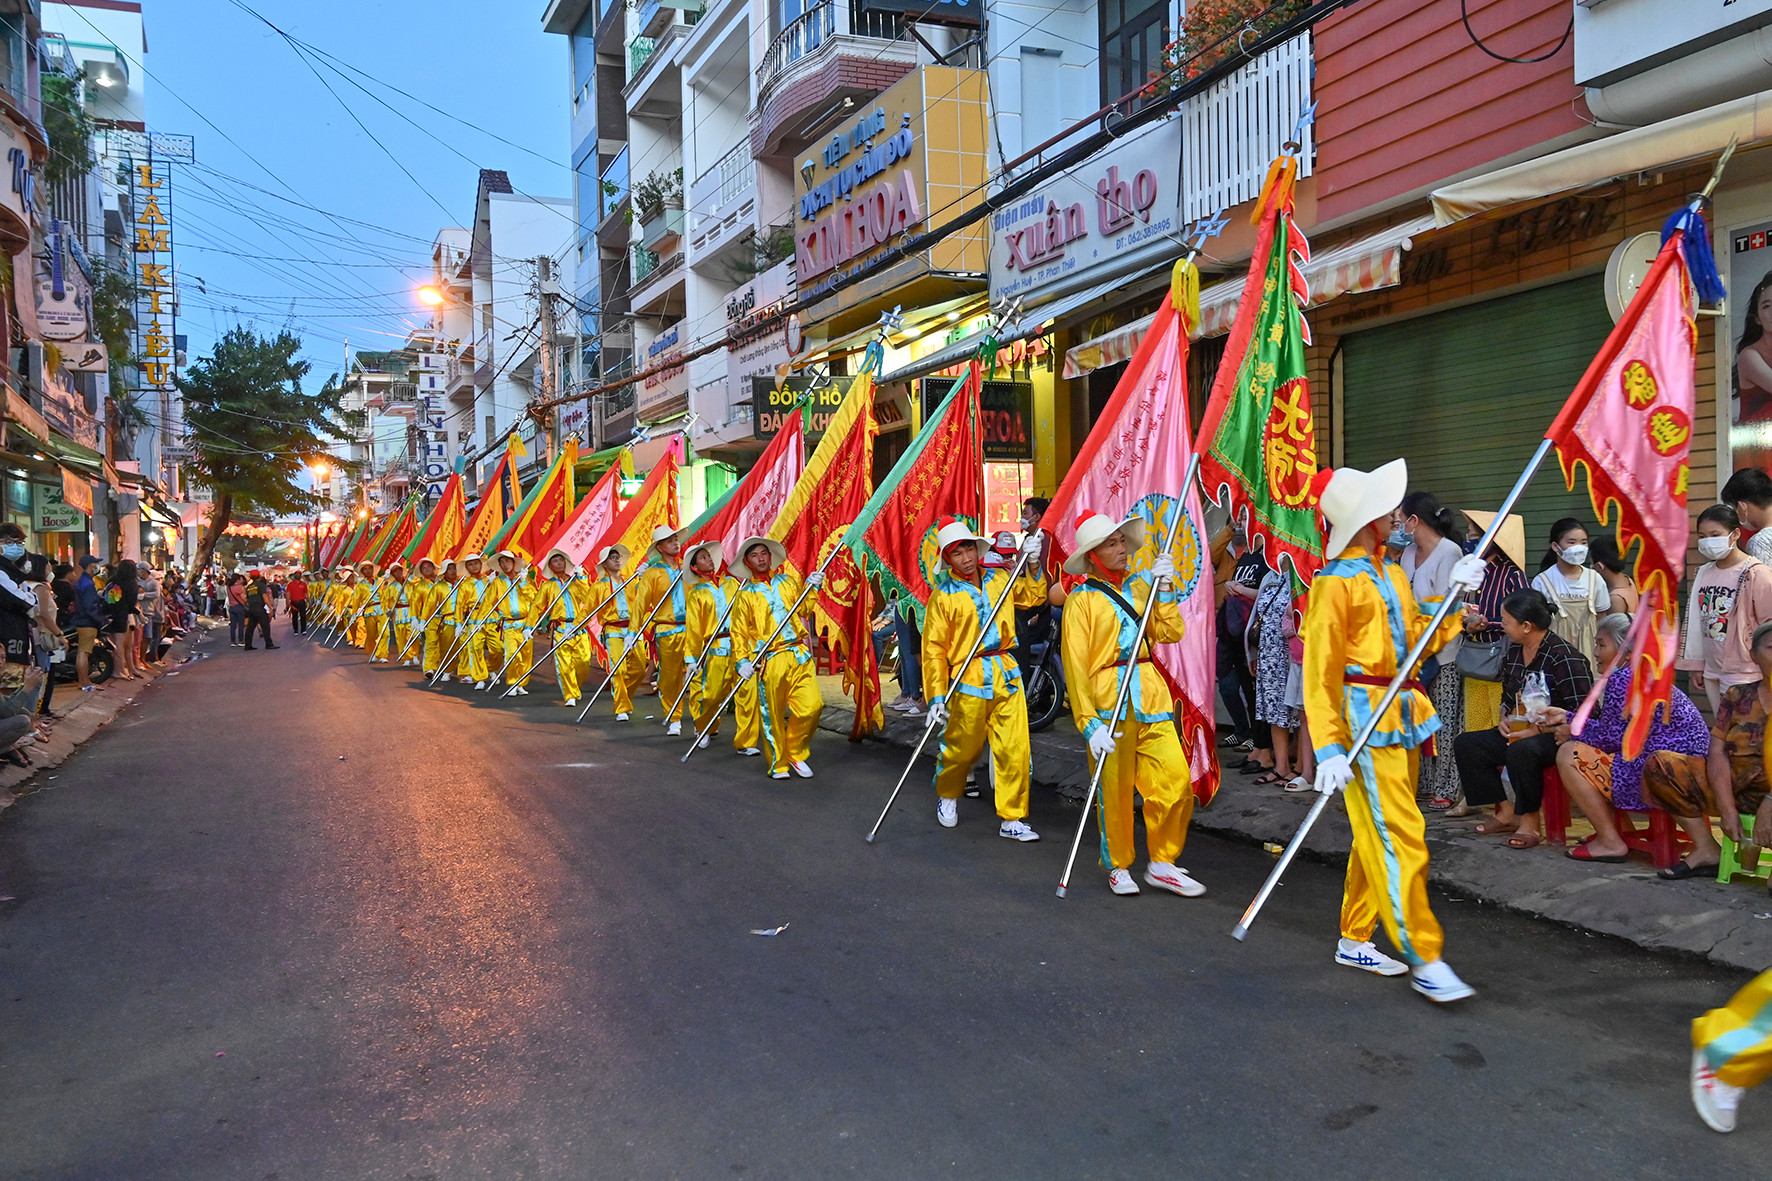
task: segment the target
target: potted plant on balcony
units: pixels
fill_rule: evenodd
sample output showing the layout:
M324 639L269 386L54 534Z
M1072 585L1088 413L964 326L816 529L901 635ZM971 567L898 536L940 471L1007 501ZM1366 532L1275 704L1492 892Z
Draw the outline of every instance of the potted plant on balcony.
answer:
M681 235L684 221L683 204L683 169L679 167L669 172L653 172L633 187L630 216L636 216L642 230L643 242L647 249L657 251L661 243L668 245L667 239L673 240Z
M1149 71L1150 84L1142 93L1146 98L1160 95L1194 78L1238 52L1243 44L1253 42L1309 8L1313 0L1195 0L1187 5L1178 38L1165 46L1155 69Z

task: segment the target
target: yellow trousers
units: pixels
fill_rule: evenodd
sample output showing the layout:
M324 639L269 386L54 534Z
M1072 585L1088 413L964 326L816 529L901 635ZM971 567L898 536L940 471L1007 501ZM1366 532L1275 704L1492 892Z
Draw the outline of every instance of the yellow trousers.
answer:
M485 624L470 621L467 626L471 629L468 637L462 645L456 662L462 679L476 683L484 681L488 676L485 633Z
M1001 820L1020 820L1028 814L1030 763L1031 758L1025 693L1018 692L1005 697L985 698L968 695L955 688L946 698L949 714L944 730L934 783L939 797L956 800L963 794L967 775L977 761L988 738L991 751L997 810Z
M816 731L822 708L822 698L816 682L813 662L798 663L793 652L777 652L769 656L761 674L763 684L762 729L771 772L788 773L791 762L805 762L809 756L811 735Z
M1702 1051L1722 1082L1739 1087L1757 1087L1772 1071L1772 970L1767 970L1742 987L1724 1007L1707 1012L1692 1023L1693 1049Z
M1123 720L1115 751L1109 755L1101 779L1097 818L1101 839L1100 859L1103 869L1130 869L1134 859L1134 796L1142 795L1149 860L1175 865L1182 851L1194 803L1189 767L1172 721L1144 724L1129 716Z
M1420 760L1417 750L1391 746L1365 749L1355 764L1356 777L1346 790L1346 805L1352 829L1352 846L1345 883L1341 922L1341 936L1356 942L1369 941L1379 921L1403 959L1414 966L1441 959L1444 934L1429 906L1426 892L1428 853L1424 838L1425 824L1414 794Z
M643 640L640 645L641 650L628 655L629 646L638 639L636 633L622 629L612 629L604 631L604 640L612 666L617 671L613 679L614 706L616 713L631 713L633 709L633 694L644 678L647 660Z
M382 634L379 640L379 650L374 654L397 664L404 658L400 655L406 648L411 635L412 623L397 620L382 629Z
M669 635L662 635L657 638L659 657L658 687L662 706L669 708L684 687L685 671L684 660L690 655L687 650L687 632L681 630ZM685 707L680 701L665 722L677 722L682 720Z
M423 643L422 666L423 671L428 674L436 672L441 659L453 647L456 629L445 624L434 623L427 628Z
M691 687L691 711L698 734L705 729L710 736L718 734L720 722L715 712L732 689L736 674L736 660L730 656L711 655L698 671ZM762 747L756 678L752 678L741 684L734 698L736 713L735 751Z
M591 638L582 631L563 642L556 645L554 656L556 677L563 700L575 700L580 696L583 681L590 667L591 653Z
M513 684L528 670L533 659L533 639L524 635L524 627L520 626L501 626L502 646L496 657L497 661L489 671L496 677L502 668L505 682Z
M371 616L365 615L362 620L362 633L360 646L373 657L381 640L384 620L382 616Z

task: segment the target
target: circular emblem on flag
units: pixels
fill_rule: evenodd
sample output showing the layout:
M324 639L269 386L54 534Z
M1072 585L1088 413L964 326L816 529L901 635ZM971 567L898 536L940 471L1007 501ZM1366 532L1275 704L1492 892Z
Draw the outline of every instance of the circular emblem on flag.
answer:
M1691 420L1685 412L1676 407L1664 405L1654 409L1647 417L1645 429L1651 447L1658 454L1664 457L1673 455L1685 448L1689 443L1691 428Z
M826 580L821 593L842 607L854 606L864 584L864 580L850 550L844 548L825 566ZM848 527L844 526L833 531L820 546L816 561L821 565L834 548L838 546Z
M1201 581L1205 566L1206 548L1197 524L1191 516L1181 510L1181 501L1163 494L1152 494L1140 499L1130 512L1145 521L1147 526L1147 543L1132 557L1131 570L1136 573L1148 570L1168 540L1173 523L1179 518L1182 532L1174 547L1175 581L1180 602L1188 601Z
M1628 405L1634 409L1645 410L1653 403L1658 395L1658 386L1653 374L1645 362L1633 359L1625 365L1620 375L1620 384Z
M942 522L938 519L927 528L919 546L919 566L926 586L933 587L936 575L944 568L937 545L937 538ZM975 533L979 532L979 523L976 517L968 515L958 515L953 519L963 522Z

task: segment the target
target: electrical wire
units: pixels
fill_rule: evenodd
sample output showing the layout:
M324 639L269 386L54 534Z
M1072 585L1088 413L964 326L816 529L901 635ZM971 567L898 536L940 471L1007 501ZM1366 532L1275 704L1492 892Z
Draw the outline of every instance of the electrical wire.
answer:
M1511 64L1534 64L1546 61L1560 52L1572 36L1574 21L1573 10L1569 23L1560 39L1547 53L1534 57L1513 57L1501 54L1489 48L1476 33L1471 23L1468 9L1470 0L1460 0L1460 13L1463 26L1473 44L1484 53L1495 60Z

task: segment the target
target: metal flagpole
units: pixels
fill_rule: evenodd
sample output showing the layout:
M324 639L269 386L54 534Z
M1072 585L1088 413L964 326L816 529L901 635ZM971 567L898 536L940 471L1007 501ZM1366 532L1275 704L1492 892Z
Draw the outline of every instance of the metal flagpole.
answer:
M336 648L339 641L348 631L351 625L363 614L370 602L379 600L379 590L386 575L379 576L371 586L369 596L361 607L348 619L343 627L328 645L329 648Z
M458 635L455 643L451 650L440 662L438 668L432 675L431 684L435 685L442 672L463 649L476 632L481 629L488 617L475 618L471 610L464 626L458 627ZM461 582L471 575L458 580L457 589L459 590ZM474 605L477 609L481 600L477 599Z
M698 669L702 667L712 649L727 626L733 608L736 603L738 592L734 592L729 598L727 605L696 662ZM666 713L664 724L668 726L670 717L672 717L688 692L693 678L686 676L684 685Z
M445 595L442 602L433 610L420 627L416 629L396 659L396 663L403 661L414 642L423 636L428 628L429 624L435 620L451 596ZM452 591L454 585L445 583ZM443 580L433 580L434 582Z
M950 672L950 694L981 651L985 637L1013 592L1015 582L1021 575L1027 563L1028 555L1025 550L1019 556L1016 564L1010 573L1009 582L981 626L972 648L963 662ZM892 791L876 823L865 838L867 842L872 843L934 729L934 721L931 715L907 765Z
M1132 686L1135 682L1137 664L1161 590L1159 580L1153 579L1152 588L1142 613L1132 649L1123 673L1119 680L1114 708L1107 724L1116 739L1120 737L1117 731L1128 703ZM1057 891L1058 898L1066 897L1074 863L1107 760L1103 757L1096 759L1077 829ZM1199 464L1199 454L1196 449L1190 456L1177 502L1176 518L1164 554L1172 558L1183 525L1188 519L1187 498L1192 489Z
M613 661L606 678L587 702L584 708L575 720L575 724L581 723L603 690L611 684L617 672L638 645L631 642L625 646L621 657ZM642 635L645 629L653 620L683 579L683 573L680 568L676 577L639 627L633 630L635 635Z
M598 613L610 602L632 581L643 571L643 567L622 581L603 602L591 609L584 620L576 622L572 628L568 629L566 636L557 641L557 644L573 638L580 632L588 631L590 623L594 621ZM537 658L519 680L520 681L527 678L542 661Z
M1366 722L1356 736L1347 756L1351 763L1356 760L1433 639L1442 623L1460 603L1461 593L1454 591L1443 599L1425 630L1413 645ZM1231 933L1238 940L1245 939L1253 922L1330 799L1330 793L1320 793L1303 823L1277 861L1269 876ZM1518 500L1553 446L1548 436L1542 442L1499 508L1490 526L1473 552L1480 556L1486 554Z
M576 572L572 577L567 579L555 596L546 606L540 616L541 621L547 621L553 607L565 593L571 582L582 575ZM489 684L487 691L492 690L498 680L502 679L505 673L516 658L517 652L513 652ZM519 686L540 662L532 662L530 667L517 682ZM510 695L508 691L500 696ZM516 688L515 684L508 688Z

